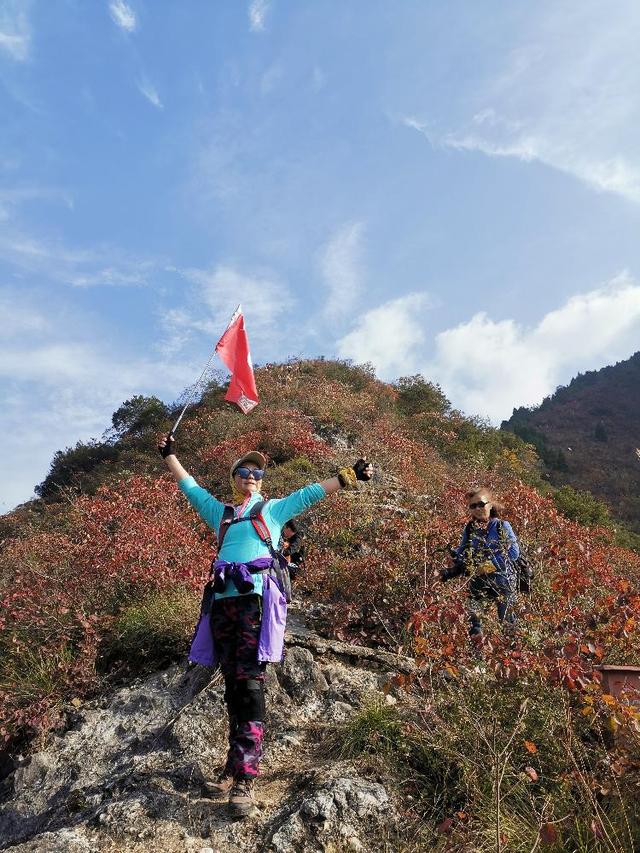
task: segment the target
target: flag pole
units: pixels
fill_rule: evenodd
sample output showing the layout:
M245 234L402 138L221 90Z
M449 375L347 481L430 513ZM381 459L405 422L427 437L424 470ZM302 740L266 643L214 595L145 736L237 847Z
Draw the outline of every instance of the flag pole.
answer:
M210 366L217 351L218 343L214 349L197 381L192 387L191 391L179 416L168 435L173 437L185 413L188 406L192 401L196 391L200 385ZM239 304L232 316L225 330L231 326L241 311L241 304Z

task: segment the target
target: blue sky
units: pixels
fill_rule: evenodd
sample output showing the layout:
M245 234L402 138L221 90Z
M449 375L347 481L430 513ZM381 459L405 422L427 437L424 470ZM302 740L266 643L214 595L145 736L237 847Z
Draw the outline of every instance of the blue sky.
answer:
M243 304L255 362L321 354L372 362L385 380L419 372L440 383L457 407L499 423L517 405L532 405L576 374L631 356L640 342L640 177L640 8L635 2L460 2L339 0L0 0L0 371L4 457L0 512L30 497L56 450L102 434L119 403L135 394L154 394L171 401L196 377L238 301Z

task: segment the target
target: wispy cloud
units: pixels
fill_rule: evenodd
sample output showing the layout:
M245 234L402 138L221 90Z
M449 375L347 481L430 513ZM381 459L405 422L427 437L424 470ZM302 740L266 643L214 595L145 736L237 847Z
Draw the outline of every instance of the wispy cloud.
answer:
M0 49L12 59L19 62L28 60L30 54L31 32L28 16L28 11L30 4L30 0L5 0L0 7Z
M614 193L640 203L640 103L636 95L640 86L640 67L636 60L637 31L640 26L640 6L633 0L621 0L614 10L592 1L571 7L561 4L530 5L522 17L512 48L493 71L480 77L474 88L464 92L464 102L472 105L467 118L449 127L424 118L418 110L404 119L405 124L424 134L431 144L459 151L475 151L494 158L515 158L525 163L538 162L573 176L596 190Z
M327 290L327 297L323 313L333 324L341 319L346 320L356 305L362 292L362 241L364 226L362 222L349 222L340 227L322 251L320 259L320 268Z
M27 185L15 187L0 187L0 221L7 221L13 218L17 209L23 205L32 201L47 200L62 202L69 208L73 208L73 197L66 191L56 187L38 186Z
M145 77L137 82L138 89L143 96L157 109L163 109L164 107L157 90L153 84Z
M109 11L112 18L116 25L129 33L134 32L137 26L137 20L134 10L123 0L110 0L109 7Z
M8 511L16 504L29 498L35 485L45 477L54 451L100 436L109 425L112 412L125 400L136 394L156 394L170 399L191 382L198 366L185 359L176 362L152 357L143 352L129 351L100 335L92 318L50 301L45 310L39 306L36 296L26 300L18 290L0 290L0 312L12 319L0 328L0 380L3 401L0 422L4 445L3 477L0 486L0 512Z
M90 249L77 249L27 234L17 229L5 228L0 236L0 259L12 267L20 274L34 274L45 280L50 280L77 287L110 286L142 286L146 284L150 272L155 266L154 261L130 258L114 247L102 247Z
M249 25L251 30L257 32L265 30L265 22L271 6L270 0L251 0L248 9Z
M475 120L470 128L452 133L438 134L414 117L404 118L405 125L421 132L432 145L460 151L478 152L490 157L503 157L514 158L526 163L536 161L575 177L597 190L616 193L636 202L640 202L640 169L619 155L596 161L587 153L567 145L565 141L559 141L537 134L534 130L503 120L499 120L491 110L494 118L490 126L484 122L484 129L480 130L481 122Z
M295 307L295 300L288 287L274 276L263 274L247 274L227 265L219 265L211 270L191 268L176 271L193 286L188 305L177 310L165 312L164 323L166 335L163 352L176 352L188 342L191 332L204 333L215 343L238 304L242 304L252 340L258 343L258 349L264 357L283 357L289 349L283 330L286 325L287 312L291 312Z

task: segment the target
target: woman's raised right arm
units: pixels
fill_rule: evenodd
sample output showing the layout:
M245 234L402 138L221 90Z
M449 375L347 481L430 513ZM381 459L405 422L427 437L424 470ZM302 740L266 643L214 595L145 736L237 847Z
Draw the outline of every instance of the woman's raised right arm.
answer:
M206 489L200 487L175 456L174 449L175 440L170 433L160 437L158 448L168 468L176 480L181 490L189 502L207 524L217 533L221 522L224 510L224 505L210 494Z

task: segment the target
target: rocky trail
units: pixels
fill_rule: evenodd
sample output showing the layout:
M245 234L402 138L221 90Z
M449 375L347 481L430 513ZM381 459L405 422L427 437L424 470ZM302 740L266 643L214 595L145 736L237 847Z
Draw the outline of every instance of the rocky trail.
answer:
M0 847L19 853L134 853L151 850L172 853L250 851L369 851L394 849L400 820L392 784L381 777L362 776L355 765L332 757L328 748L330 730L348 718L363 698L375 695L391 703L403 700L387 690L394 672L411 670L412 662L384 652L325 640L303 620L301 609L290 612L285 663L268 668L268 712L263 771L256 790L257 810L245 821L232 820L225 802L204 797L203 784L221 767L226 750L226 723L222 679L199 666L186 672L180 665L124 686L108 696L69 708L67 731L52 737L46 747L24 760L4 783L0 812Z

